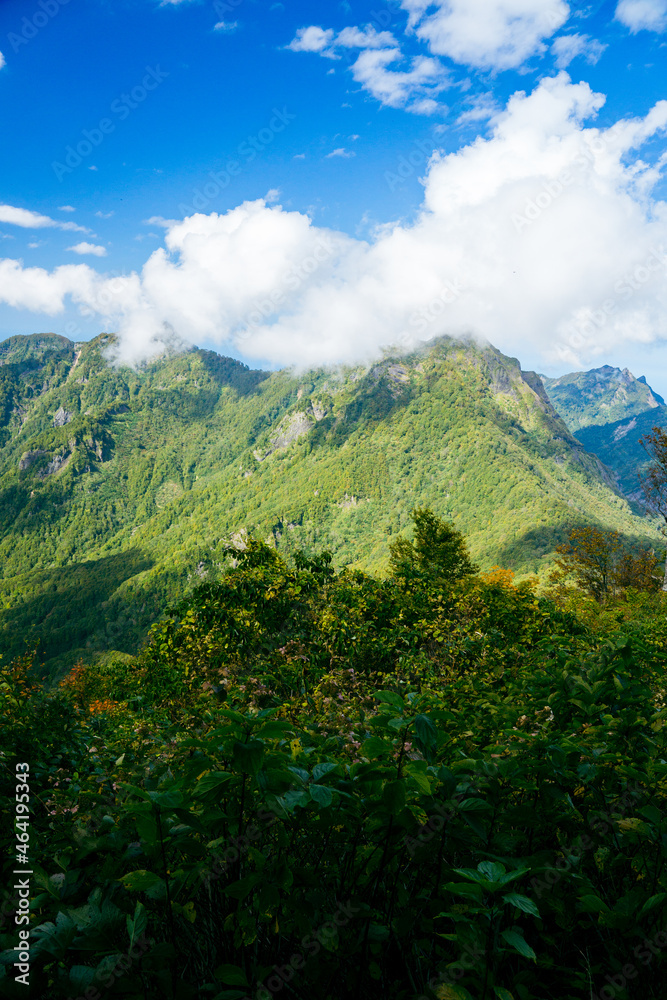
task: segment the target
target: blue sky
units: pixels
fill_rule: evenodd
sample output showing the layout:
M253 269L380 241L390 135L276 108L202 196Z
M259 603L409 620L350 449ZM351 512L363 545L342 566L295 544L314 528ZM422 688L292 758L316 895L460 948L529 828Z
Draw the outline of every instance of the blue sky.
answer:
M83 340L107 328L121 331L121 360L138 361L171 340L214 347L257 366L366 360L391 343L407 346L438 333L477 333L530 366L551 374L607 363L627 367L667 393L666 318L667 209L664 204L666 0L572 3L561 0L458 0L312 4L190 0L160 4L154 0L5 0L0 7L0 111L4 151L0 165L0 335L50 330Z

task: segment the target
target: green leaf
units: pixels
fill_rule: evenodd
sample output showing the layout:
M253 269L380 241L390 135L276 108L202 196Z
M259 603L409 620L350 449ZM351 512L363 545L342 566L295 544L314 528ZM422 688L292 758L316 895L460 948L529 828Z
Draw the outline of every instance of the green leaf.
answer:
M337 769L339 765L332 762L322 762L315 765L313 769L312 776L313 781L316 782L331 772Z
M232 780L232 773L217 771L206 774L199 778L193 794L195 798L202 797L208 793L222 788Z
M473 1000L472 996L464 987L455 985L443 984L435 987L433 991L438 1000Z
M490 804L483 799L470 797L463 800L458 807L461 812L478 811L487 811L492 808Z
M485 861L478 863L477 870L484 875L485 875L489 882L500 882L506 871L504 866L498 862Z
M248 986L249 984L244 971L240 967L227 964L223 964L214 971L215 978L226 984L234 986Z
M224 893L232 898L239 900L243 900L263 878L262 873L255 873L246 877L231 884L224 889Z
M95 969L89 967L76 965L71 968L69 972L69 980L72 985L73 992L79 992L84 993L87 988L90 987L95 977Z
M405 704L402 698L396 693L388 691L383 691L378 694L378 701L389 705L398 712L404 712Z
M466 897L474 897L481 901L483 893L482 886L477 882L473 883L469 882L462 883L450 882L445 884L444 888L448 891L454 894Z
M427 772L427 761L410 761L405 765L404 770L417 787L420 792L427 795L431 794L431 784Z
M311 798L319 805L324 808L332 804L333 797L330 787L315 784L311 784L309 787Z
M426 715L420 714L415 717L414 721L417 735L420 741L425 748L430 748L436 745L437 741L437 731L432 721Z
M181 805L183 801L183 794L176 788L172 788L162 791L149 791L148 794L152 802L161 809L172 809Z
M382 799L383 803L392 815L397 815L404 809L406 798L405 782L401 779L386 782L382 792Z
M152 813L140 813L135 816L135 823L141 840L146 844L151 846L156 844L158 840L157 827L156 819Z
M294 727L287 720L271 720L266 723L256 732L256 737L264 739L276 739L283 738L293 733Z
M406 720L402 717L398 717L388 720L387 726L393 729L398 730L404 728L406 724Z
M498 999L499 1000L514 1000L512 993L504 987L494 986L494 992Z
M578 902L581 909L585 912L609 912L609 907L596 895L589 894L579 898Z
M127 891L146 891L163 881L157 874L146 870L137 870L123 876L119 879Z
M524 912L529 913L539 918L539 911L535 903L529 898L523 895L511 893L503 896L503 900L508 904L516 907Z
M639 918L662 904L667 898L667 893L661 892L650 897L643 905L638 915Z
M235 767L243 773L256 775L260 768L264 752L264 744L258 740L251 740L247 743L235 742L233 749Z
M140 937L145 932L147 924L147 916L145 908L139 900L136 904L133 918L128 915L126 918L126 924L128 935L130 939L130 949L132 948L136 939Z
M393 752L393 746L388 742L378 737L373 736L365 740L361 746L361 755L365 757L370 761L387 753Z
M520 954L525 957L536 961L536 954L526 941L521 932L511 929L503 930L501 935L506 942Z

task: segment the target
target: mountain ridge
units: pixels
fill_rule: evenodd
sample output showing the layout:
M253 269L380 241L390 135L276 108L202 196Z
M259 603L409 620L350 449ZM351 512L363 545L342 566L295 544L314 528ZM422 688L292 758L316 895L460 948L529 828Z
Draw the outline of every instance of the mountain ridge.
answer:
M644 375L636 378L627 370L606 365L586 372L575 372L553 379L541 375L548 396L570 430L586 449L595 454L615 474L617 485L630 500L641 502L643 496L637 473L649 460L640 443L640 437L651 433L654 427L667 427L667 406L663 398L651 388Z
M540 378L489 345L443 338L410 355L389 355L373 365L303 372L251 370L242 363L198 348L157 359L136 369L111 366L104 355L114 340L108 333L82 345L42 334L29 343L16 338L0 352L1 461L0 466L0 641L4 655L14 655L24 642L40 640L45 658L59 665L113 648L131 652L157 617L193 584L220 571L229 539L241 530L253 532L288 554L298 548L332 550L338 564L383 571L387 564L389 540L408 526L410 509L419 503L452 520L468 539L474 559L483 565L502 564L520 573L539 572L573 523L595 522L651 544L659 538L653 526L616 491L612 474L574 438L552 405Z

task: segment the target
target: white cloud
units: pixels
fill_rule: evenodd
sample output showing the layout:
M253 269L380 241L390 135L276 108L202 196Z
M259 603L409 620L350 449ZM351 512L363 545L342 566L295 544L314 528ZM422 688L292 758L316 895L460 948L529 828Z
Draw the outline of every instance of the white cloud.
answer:
M103 212L99 210L95 212L96 217L103 219L107 219L111 217L114 213L115 212L111 211L107 213L103 213Z
M335 45L347 48L376 49L396 46L396 40L390 32L384 31L378 32L371 24L364 29L354 26L345 28L336 36Z
M456 120L456 124L462 126L481 121L485 121L497 114L501 110L494 95L491 91L470 97L460 103L468 105L459 115Z
M628 27L633 34L643 29L661 33L667 28L667 0L619 0L614 17Z
M422 41L426 42L433 54L446 56L459 63L484 69L503 70L520 67L529 57L545 53L543 40L552 36L568 19L569 9L564 0L433 0L401 0L401 7L409 13L409 27Z
M352 67L353 78L359 83L384 105L392 107L404 107L417 113L432 114L438 105L429 94L436 94L446 87L449 81L446 71L438 61L429 57L419 56L412 59L410 69L406 71L399 71L387 68L403 58L399 48L367 50L362 51Z
M66 212L70 213L76 211L75 207L68 205L63 205L65 206L60 206L58 207L58 211Z
M214 25L214 30L219 32L226 33L232 33L237 29L238 25L238 21L230 22L220 21Z
M43 241L35 241L37 242L32 242L28 243L28 247L32 249L35 249L42 245L43 245Z
M335 58L334 53L324 53L329 47L334 35L333 29L323 29L317 26L310 26L297 29L295 37L287 47L295 52L311 52L327 54L329 58Z
M49 217L33 211L5 204L0 204L0 222L12 224L24 228L58 228L62 230L87 233L91 231L83 227L79 226L72 222L60 222Z
M424 202L414 224L384 224L367 241L315 226L307 216L261 200L245 203L223 214L196 214L167 228L163 246L150 255L140 274L113 281L83 265L46 271L9 260L0 261L0 301L52 315L63 309L66 298L104 317L105 327L119 329L119 357L129 363L154 354L173 336L179 342L214 341L225 351L266 362L307 366L372 359L387 344L408 348L439 334L480 336L512 355L541 357L545 363L592 366L614 350L667 337L667 205L652 195L663 165L638 154L644 142L667 129L667 101L660 101L644 118L626 119L607 129L591 125L605 98L563 73L542 81L530 95L518 91L492 120L488 138L479 137L454 153L434 152L424 172Z
M344 147L339 147L327 154L325 158L332 158L336 157L341 158L350 158L356 155L353 151L347 151Z
M81 242L66 249L80 255L92 255L100 257L106 256L107 252L105 246L97 245L87 242Z
M390 32L376 30L371 24L362 29L356 26L343 28L337 35L332 30L314 26L298 29L295 37L288 47L297 52L313 52L330 59L339 59L339 49L359 49L360 53L351 67L354 80L385 106L405 108L414 113L432 115L439 107L435 98L449 83L449 75L438 60L424 56L417 56L409 62L409 69L395 69L396 64L407 62L396 40Z
M582 57L591 65L596 65L607 46L585 34L576 33L557 37L551 45L551 50L555 58L555 64L558 69L565 69L576 57Z
M5 64L6 66L6 61L4 56L1 51L0 54L0 70Z
M177 224L177 220L167 219L161 216L153 216L143 221L143 224L148 225L153 225L168 229Z

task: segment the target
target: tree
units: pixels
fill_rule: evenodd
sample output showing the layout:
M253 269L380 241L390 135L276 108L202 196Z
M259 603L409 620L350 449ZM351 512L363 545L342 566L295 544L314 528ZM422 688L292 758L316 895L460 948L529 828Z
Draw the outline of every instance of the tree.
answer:
M437 517L428 507L416 507L411 513L414 529L414 542L401 537L390 543L390 567L393 576L404 580L419 579L455 580L477 573L478 567L471 562L465 538L453 525Z
M653 550L644 548L631 549L624 545L623 540L617 531L604 531L592 526L571 529L568 543L555 547L558 554L556 565L560 571L552 575L554 582L566 575L574 575L580 588L600 602L622 590L628 588L645 591L655 591L658 587L660 578L656 573L658 562Z
M569 536L569 541L556 547L557 554L556 565L565 574L574 575L580 588L586 591L598 601L602 601L613 591L615 579L615 569L617 557L621 549L621 539L616 531L606 532L592 526L585 526L571 529Z
M659 561L653 549L643 548L633 551L626 550L621 555L615 570L615 582L619 588L632 588L642 591L658 591L662 582L662 578L659 568Z
M646 469L639 473L639 478L649 509L664 519L665 523L665 529L667 533L667 433L658 426L652 428L652 433L640 438L640 442L652 461ZM667 591L667 556L666 556L664 577L662 587L662 591Z

